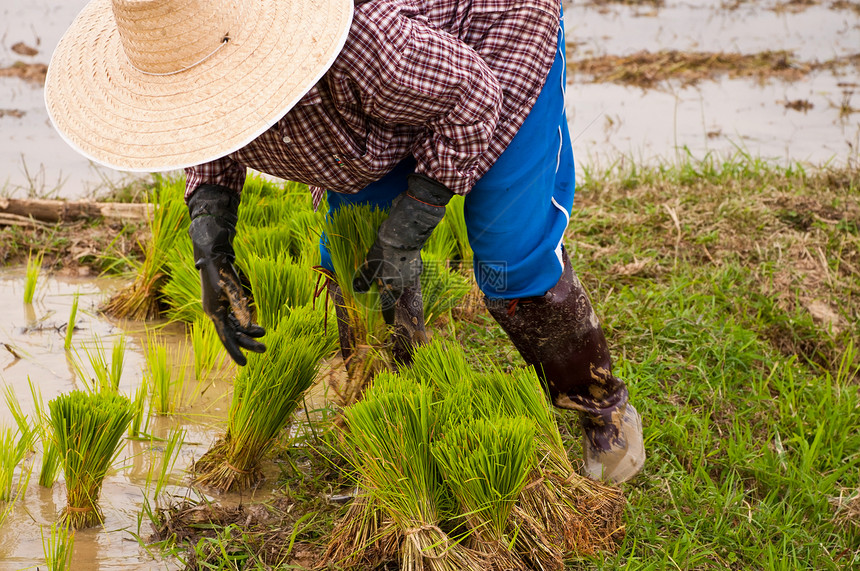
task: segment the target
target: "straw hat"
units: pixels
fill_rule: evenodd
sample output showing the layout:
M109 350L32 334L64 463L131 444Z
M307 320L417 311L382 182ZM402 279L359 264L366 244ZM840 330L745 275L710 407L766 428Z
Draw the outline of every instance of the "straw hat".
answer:
M150 172L177 169L213 160L245 146L285 115L331 66L347 38L353 14L353 0L91 0L62 38L49 64L44 96L50 117L63 138L80 153L99 163L121 170Z

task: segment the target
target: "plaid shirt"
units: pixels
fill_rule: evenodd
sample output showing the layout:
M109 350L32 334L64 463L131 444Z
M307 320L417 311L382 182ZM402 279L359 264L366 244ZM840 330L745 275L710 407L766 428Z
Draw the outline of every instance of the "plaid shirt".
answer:
M324 189L353 194L384 175L411 153L417 161L416 171L439 181L457 194L466 194L508 146L536 100L556 54L560 7L559 0L373 0L357 4L349 36L341 53L323 78L278 122L244 148L214 161L187 169L186 197L201 184L219 184L241 192L247 167L285 179L309 184L317 203Z

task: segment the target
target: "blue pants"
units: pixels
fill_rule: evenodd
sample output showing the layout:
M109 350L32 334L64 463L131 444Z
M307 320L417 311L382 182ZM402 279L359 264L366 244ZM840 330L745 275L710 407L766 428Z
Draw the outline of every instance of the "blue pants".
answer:
M533 108L513 140L496 162L465 197L465 219L470 245L474 253L474 266L477 283L487 297L509 299L542 295L555 285L561 276L563 265L561 254L563 235L568 224L574 196L575 170L572 149L564 106L565 67L563 30L560 30L557 54L544 86ZM394 198L406 189L406 176L414 172L415 160L409 156L384 177L354 194L328 193L329 213L333 212L345 204L370 204L386 210ZM324 234L321 241L321 264L331 270L332 265Z

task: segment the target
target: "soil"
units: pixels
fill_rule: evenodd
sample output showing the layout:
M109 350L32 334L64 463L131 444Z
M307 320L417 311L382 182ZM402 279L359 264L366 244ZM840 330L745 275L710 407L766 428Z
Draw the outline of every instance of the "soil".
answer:
M27 63L19 61L8 67L0 68L0 77L15 77L40 86L44 85L47 72L47 65L40 63Z
M0 227L0 266L24 265L32 253L43 252L43 267L49 268L61 276L85 276L98 275L107 270L115 272L128 269L128 260L142 257L140 242L145 239L149 232L144 224L103 223L98 221L88 221L69 224L46 225L35 228L26 228L15 226Z
M791 82L799 81L812 72L824 69L835 70L845 66L858 66L858 56L851 56L829 60L822 63L797 61L793 53L786 51L768 51L752 54L713 52L682 52L671 49L657 52L640 51L628 56L611 55L573 60L567 65L571 71L591 76L593 82L613 82L648 89L668 80L677 80L684 86L694 85L705 80L715 80L723 76L731 78L751 78L761 81L776 79Z

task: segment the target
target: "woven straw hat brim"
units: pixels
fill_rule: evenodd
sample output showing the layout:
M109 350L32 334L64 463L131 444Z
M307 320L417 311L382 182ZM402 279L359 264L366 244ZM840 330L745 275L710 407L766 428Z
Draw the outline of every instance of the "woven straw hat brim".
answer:
M184 71L169 75L150 75L132 67L123 49L109 0L92 0L82 11L58 44L49 66L45 89L46 106L56 129L71 146L93 161L120 170L149 172L173 170L208 162L242 148L285 115L331 66L346 40L353 14L353 0L259 0L241 3L249 13L240 15L241 29L229 31L230 40L205 60Z

